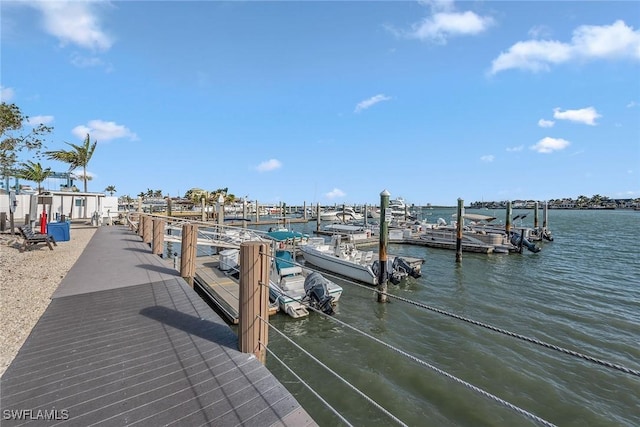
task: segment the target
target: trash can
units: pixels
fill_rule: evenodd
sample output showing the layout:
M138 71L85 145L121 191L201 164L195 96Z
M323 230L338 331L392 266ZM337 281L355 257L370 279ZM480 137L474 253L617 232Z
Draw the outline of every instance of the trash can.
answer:
M63 221L65 222L52 222L48 224L47 229L47 234L51 235L55 240L56 242L65 241L70 241L70 226L69 222Z

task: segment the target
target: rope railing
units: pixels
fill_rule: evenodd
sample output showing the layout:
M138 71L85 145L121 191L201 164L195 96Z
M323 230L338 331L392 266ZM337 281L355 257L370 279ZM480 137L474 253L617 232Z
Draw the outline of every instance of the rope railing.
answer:
M416 301L392 294L388 292L384 294L391 298L431 311L477 326L534 344L571 356L632 375L640 377L640 371L618 364L575 351L551 344L535 338L516 333L485 323L459 315ZM378 293L381 293L377 288L365 285L352 281L346 280L336 275L323 272L323 274L328 275L335 278L339 278L352 285Z

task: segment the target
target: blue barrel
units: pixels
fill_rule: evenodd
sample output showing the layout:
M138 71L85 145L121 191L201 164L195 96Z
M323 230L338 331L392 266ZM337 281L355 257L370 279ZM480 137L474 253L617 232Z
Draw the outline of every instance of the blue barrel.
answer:
M52 222L48 224L47 229L47 234L51 235L55 240L56 242L65 241L70 241L70 226L69 222L64 221L62 222Z

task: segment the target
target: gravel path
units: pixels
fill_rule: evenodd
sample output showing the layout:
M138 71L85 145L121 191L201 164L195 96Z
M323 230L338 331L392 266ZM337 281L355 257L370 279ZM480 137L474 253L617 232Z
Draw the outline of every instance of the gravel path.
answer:
M58 243L52 252L45 244L40 244L22 253L18 250L23 241L20 235L0 234L0 377L4 373L49 304L51 296L80 255L95 232L95 227L76 226L71 225L71 240Z

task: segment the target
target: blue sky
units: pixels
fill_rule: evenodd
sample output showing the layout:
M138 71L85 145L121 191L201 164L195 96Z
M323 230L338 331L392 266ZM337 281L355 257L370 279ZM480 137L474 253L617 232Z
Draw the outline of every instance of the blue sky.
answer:
M244 2L182 1L57 2L1 1L1 101L17 104L32 121L55 127L47 142L47 149L67 149L65 142L80 143L88 132L99 144L89 164L89 191L101 191L113 184L119 197L157 189L171 196L183 195L190 187L211 190L228 187L231 194L266 203L308 204L379 203L381 190L416 204L455 205L458 197L470 202L484 200L548 199L598 194L615 198L640 197L640 2L554 1L411 2L407 1ZM44 159L42 165L64 173L67 165ZM51 180L44 185L57 190L61 181Z

